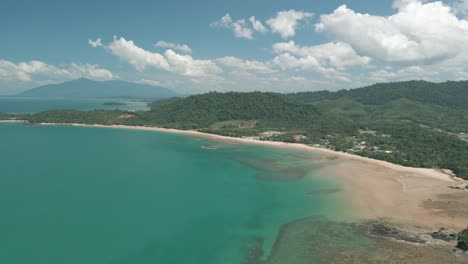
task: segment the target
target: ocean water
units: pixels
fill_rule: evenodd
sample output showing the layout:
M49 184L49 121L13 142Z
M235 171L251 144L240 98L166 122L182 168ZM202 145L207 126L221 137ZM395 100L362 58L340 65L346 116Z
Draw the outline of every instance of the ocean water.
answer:
M11 97L0 97L0 112L7 113L21 114L28 113L33 113L50 110L63 109L88 110L102 109L111 110L116 109L132 111L141 110L147 110L147 103L122 100L118 99L54 99ZM128 104L126 105L118 106L106 105L102 105L106 102L120 102Z
M282 225L302 219L317 217L336 220L346 219L346 205L339 195L340 186L320 174L321 162L312 154L298 151L213 142L186 136L155 132L98 128L49 126L25 126L20 124L0 123L0 263L31 264L137 264L141 263L212 264L256 263L270 256ZM202 149L202 145L216 145L216 150Z

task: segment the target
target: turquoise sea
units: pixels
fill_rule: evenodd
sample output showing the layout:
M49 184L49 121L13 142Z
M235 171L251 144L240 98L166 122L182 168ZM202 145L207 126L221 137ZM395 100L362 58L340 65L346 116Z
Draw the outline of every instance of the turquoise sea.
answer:
M111 110L116 109L132 111L141 110L147 110L147 103L118 99L56 99L38 98L16 97L0 97L0 112L7 113L21 114L28 113L33 113L50 110L63 109L88 110L102 109ZM128 104L126 105L118 106L108 105L104 105L105 102L120 102Z
M255 263L252 259L266 259L271 252L282 226L296 220L319 216L338 220L346 217L346 206L339 197L339 186L320 174L321 161L311 154L298 151L214 142L187 136L155 132L99 128L48 126L25 126L21 124L0 123L0 263L31 264L136 264L143 263L208 264ZM216 150L202 149L201 145L216 145Z

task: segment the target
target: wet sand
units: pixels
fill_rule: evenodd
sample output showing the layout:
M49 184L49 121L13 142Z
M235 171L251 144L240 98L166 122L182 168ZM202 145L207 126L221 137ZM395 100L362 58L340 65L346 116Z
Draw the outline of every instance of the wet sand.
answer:
M391 168L375 163L360 161L342 160L323 169L324 175L332 175L338 178L349 198L352 206L355 210L352 217L357 220L386 219L393 221L399 224L418 226L434 229L443 228L463 229L468 227L468 190L452 188L457 187L463 188L466 184L461 181L448 177L437 176L436 171L430 174L411 169L396 167Z

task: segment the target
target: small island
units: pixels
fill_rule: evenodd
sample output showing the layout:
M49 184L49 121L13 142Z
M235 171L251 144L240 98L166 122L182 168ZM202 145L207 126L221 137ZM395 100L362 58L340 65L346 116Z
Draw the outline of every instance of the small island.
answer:
M108 106L123 106L128 104L121 102L120 102L104 102L103 105Z

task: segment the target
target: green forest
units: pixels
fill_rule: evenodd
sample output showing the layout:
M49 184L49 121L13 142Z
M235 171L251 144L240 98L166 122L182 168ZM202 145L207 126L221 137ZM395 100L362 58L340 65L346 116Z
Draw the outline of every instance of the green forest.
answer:
M419 81L379 84L357 89L332 92L327 91L286 94L256 92L244 93L233 92L225 93L213 92L181 98L171 98L152 103L150 111L131 112L98 110L85 112L73 110L55 110L20 117L32 123L67 123L135 125L197 130L204 132L237 137L246 136L255 137L261 140L296 142L343 151L387 161L407 166L450 169L459 176L468 179L468 82L456 82L434 83ZM132 114L131 118L122 118L122 114ZM1 119L11 118L0 114ZM268 131L275 131L275 133L264 133Z

